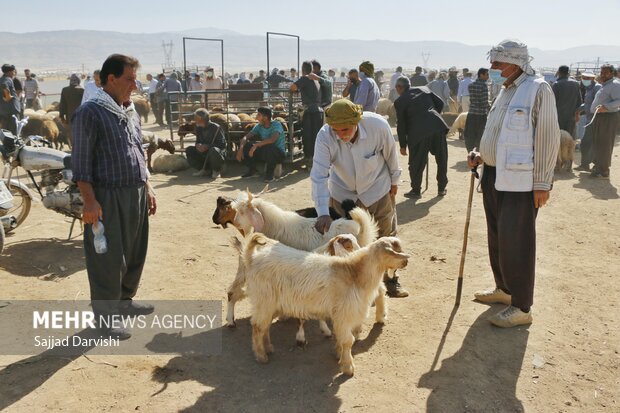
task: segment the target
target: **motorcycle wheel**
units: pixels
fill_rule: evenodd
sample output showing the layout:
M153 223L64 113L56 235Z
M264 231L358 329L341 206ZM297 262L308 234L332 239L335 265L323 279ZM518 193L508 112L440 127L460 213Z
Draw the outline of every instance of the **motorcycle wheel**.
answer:
M31 207L31 200L28 194L25 190L20 187L16 185L11 183L7 183L7 186L14 198L13 201L13 207L8 210L4 215L14 215L16 219L16 227L8 231L9 232L21 225L29 214Z

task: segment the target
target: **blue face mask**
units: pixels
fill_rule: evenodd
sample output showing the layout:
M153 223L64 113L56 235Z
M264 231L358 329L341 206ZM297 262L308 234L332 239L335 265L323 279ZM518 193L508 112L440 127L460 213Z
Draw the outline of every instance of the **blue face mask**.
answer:
M592 82L592 80L590 79L582 79L582 84L586 87L590 86Z
M492 82L497 85L503 85L503 83L508 79L501 75L502 71L497 69L489 69L489 77Z

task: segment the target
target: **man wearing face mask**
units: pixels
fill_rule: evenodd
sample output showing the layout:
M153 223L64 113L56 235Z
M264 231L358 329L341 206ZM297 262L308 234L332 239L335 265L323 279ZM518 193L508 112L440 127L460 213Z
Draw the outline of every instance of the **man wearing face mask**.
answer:
M529 63L531 59L526 45L516 40L505 40L490 50L489 55L491 63L490 77L494 83L503 84L501 91L490 110L480 145L480 152L472 151L468 157L468 165L473 168L484 162L481 184L483 195L483 203L487 221L488 247L492 271L495 279L495 287L489 290L476 293L475 297L479 302L506 304L506 308L488 320L497 327L511 327L531 323L535 274L536 242L535 222L538 210L547 203L553 180L553 175L559 149L560 139L555 98L550 86L541 78L537 78Z
M592 73L588 72L584 72L581 76L581 82L585 89L583 109L586 120L586 125L592 121L594 114L591 107L595 96L602 86L595 80L596 76ZM590 165L592 161L592 155L591 151L592 147L592 128L591 125L585 128L584 136L581 141L580 149L581 155L581 161L579 166L575 168L577 170L590 171Z
M609 173L616 132L620 124L620 80L614 77L615 71L612 65L606 64L601 67L600 78L602 86L595 96L590 109L597 114L593 122L592 127L593 144L592 151L594 166L591 176L592 178L609 179Z
M316 138L313 166L311 171L312 195L319 218L316 224L317 230L322 233L328 231L332 221L329 214L329 207L335 209L341 216L345 216L341 203L346 199L355 200L357 206L364 208L373 216L379 227L379 236L395 236L397 221L395 203L395 198L402 170L398 163L398 150L389 125L383 117L371 112L363 111L362 105L357 105L347 99L339 99L325 113L326 124L320 130ZM384 281L389 297L406 297L409 293L401 287L397 276L391 279L385 276Z

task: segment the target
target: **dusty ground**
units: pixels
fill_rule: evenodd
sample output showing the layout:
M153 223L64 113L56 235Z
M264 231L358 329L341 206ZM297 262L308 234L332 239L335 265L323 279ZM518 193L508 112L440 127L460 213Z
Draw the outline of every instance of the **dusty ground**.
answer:
M399 237L414 256L400 278L412 295L407 299L389 299L390 315L385 327L373 326L371 317L366 321L361 341L354 345L356 375L348 380L339 375L331 340L322 337L314 321L306 326L308 345L304 351L294 346L294 321L279 322L271 327L275 351L268 365L258 365L252 358L247 301L240 304L237 311L240 320L236 329L222 328L223 354L209 357L178 355L138 356L102 356L63 358L0 356L0 411L135 411L282 412L522 412L620 412L619 310L617 277L620 270L620 200L618 195L620 159L615 155L611 181L592 181L584 174L560 173L549 204L538 217L538 264L533 326L500 331L485 320L499 309L470 301L474 291L493 285L486 252L485 223L480 194L475 194L465 274L464 299L459 309L453 309L469 178L463 161L465 150L460 142L451 139L448 196L438 199L434 183L417 203L401 197L409 185L405 181L398 196ZM175 175L157 175L152 178L158 193L159 211L151 222L150 249L138 299L225 299L225 289L234 276L237 260L227 242L234 231L214 227L210 218L219 194L233 195L242 187L257 191L263 187L261 179L242 180L237 176L212 181L192 177L189 170ZM89 298L81 236L65 242L69 226L68 221L36 204L26 222L10 238L0 262L0 299L62 299ZM304 172L294 171L274 185L267 199L290 209L311 206L309 179ZM545 360L541 369L533 367L534 356Z

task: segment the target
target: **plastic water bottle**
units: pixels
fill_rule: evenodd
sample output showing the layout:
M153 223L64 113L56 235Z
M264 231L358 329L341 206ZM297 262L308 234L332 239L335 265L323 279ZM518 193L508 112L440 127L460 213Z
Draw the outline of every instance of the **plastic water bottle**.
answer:
M106 238L104 234L104 227L103 223L99 220L97 226L92 225L92 230L94 237L94 245L96 253L101 254L106 253L108 249L107 246L107 242Z

